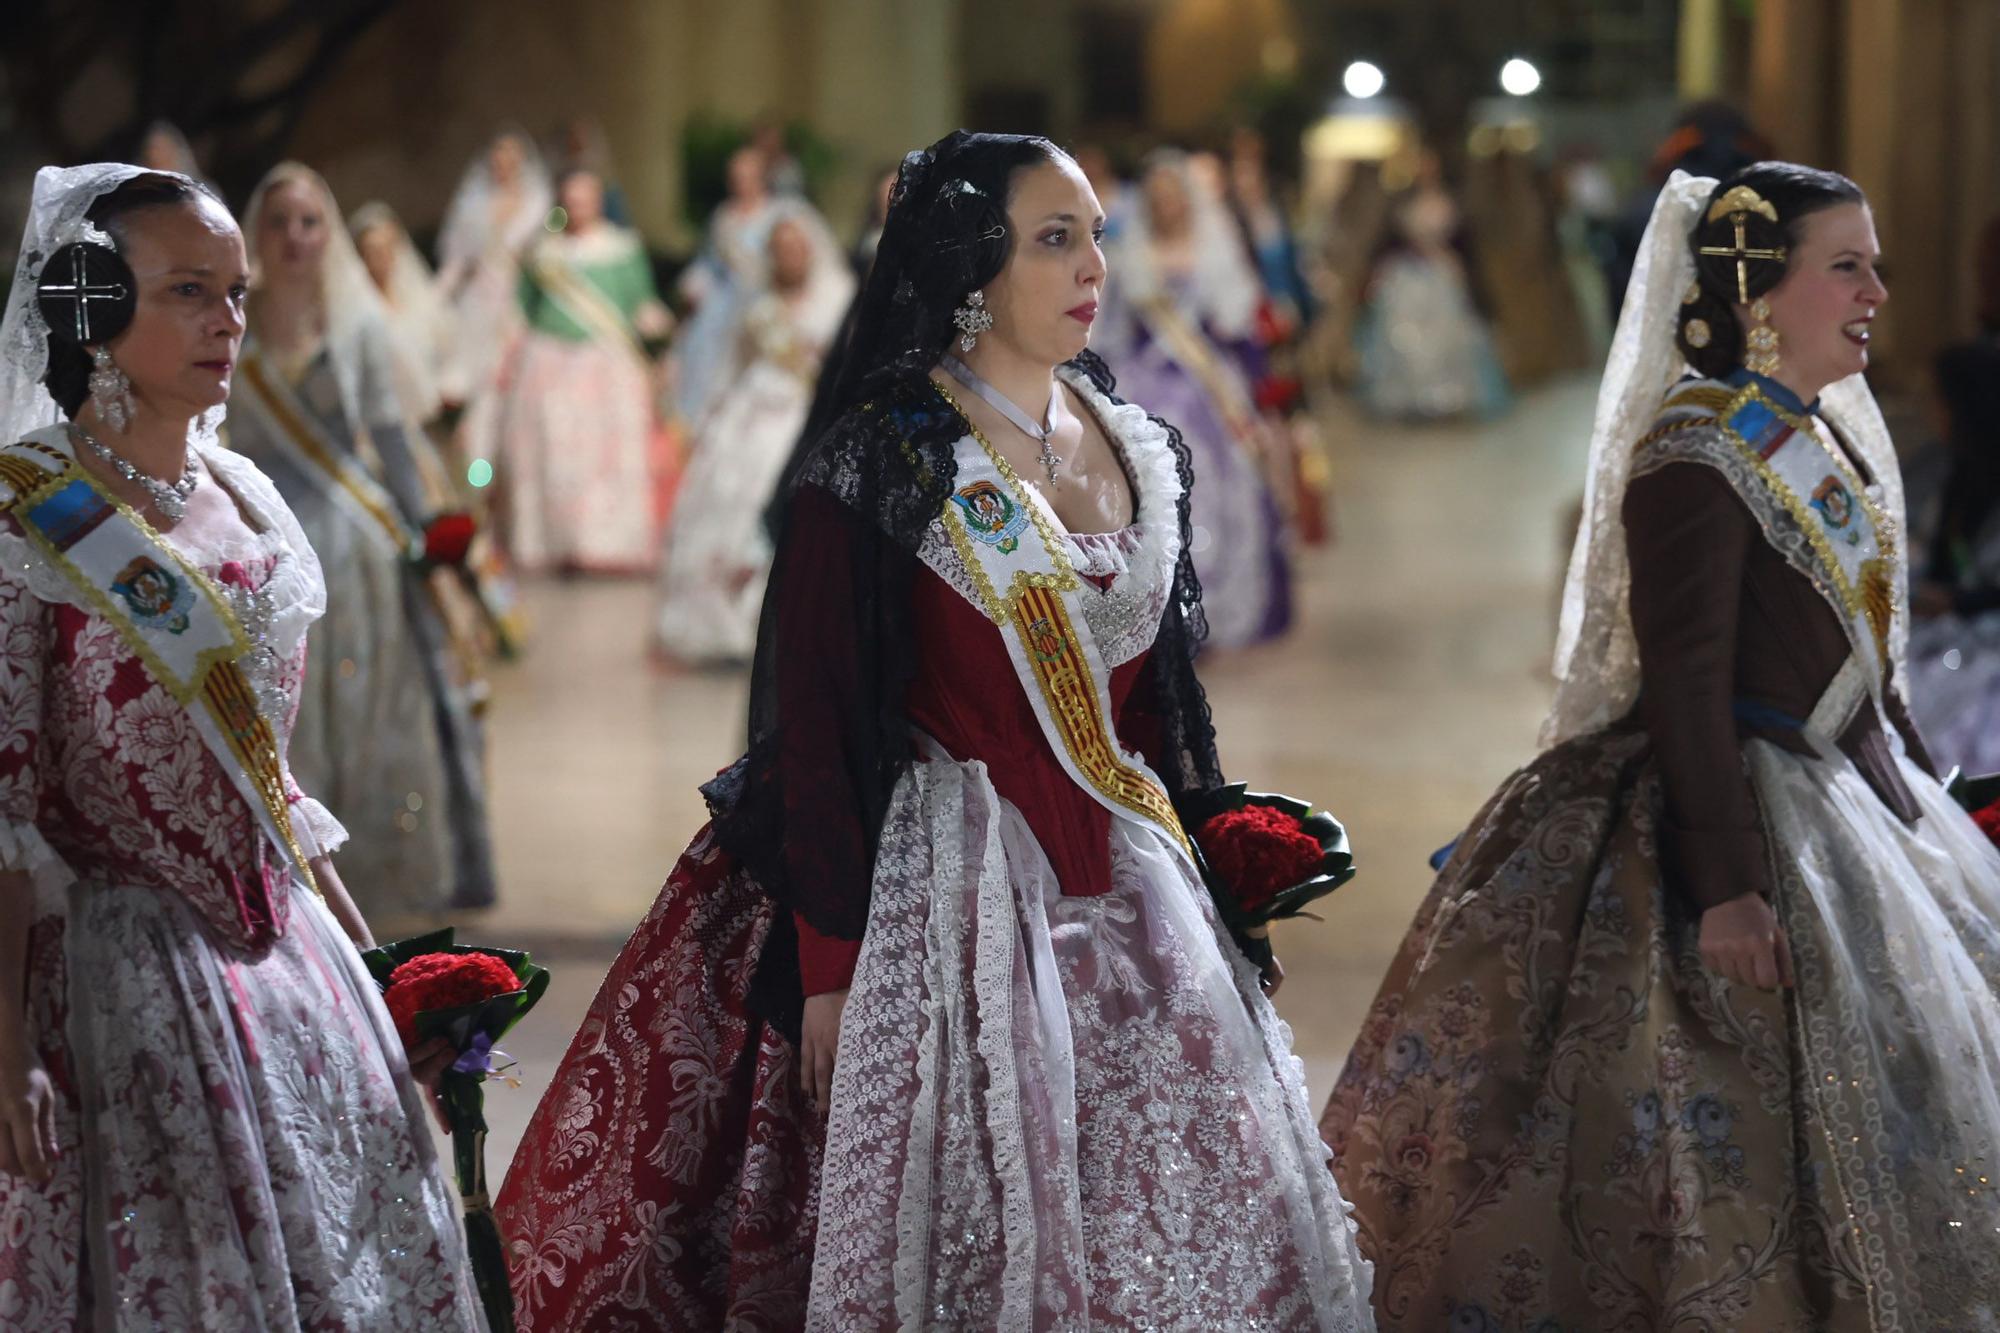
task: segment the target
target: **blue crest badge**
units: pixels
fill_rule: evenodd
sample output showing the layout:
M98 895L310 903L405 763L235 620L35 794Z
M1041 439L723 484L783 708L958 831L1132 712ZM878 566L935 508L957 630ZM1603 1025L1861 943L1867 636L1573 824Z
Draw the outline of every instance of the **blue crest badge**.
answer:
M179 635L189 629L191 612L195 603L195 592L185 581L148 556L138 556L122 569L112 584L112 590L124 600L138 625L148 629L162 629L171 634Z

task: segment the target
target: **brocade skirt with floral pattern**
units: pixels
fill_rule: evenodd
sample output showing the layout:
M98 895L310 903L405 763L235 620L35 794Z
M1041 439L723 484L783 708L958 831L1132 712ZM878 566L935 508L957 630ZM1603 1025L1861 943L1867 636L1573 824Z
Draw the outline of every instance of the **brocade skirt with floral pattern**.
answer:
M487 1326L471 1282L456 1197L438 1166L420 1090L411 1082L394 1027L357 953L317 898L298 890L285 933L254 956L217 947L194 911L178 896L153 889L82 883L70 888L68 916L43 916L31 933L30 1006L43 1060L59 1090L56 1127L62 1152L53 1181L40 1187L0 1174L0 1333L193 1333L473 1333Z
M1345 1196L1356 1206L1383 1329L1516 1333L1774 1330L1934 1330L2000 1327L2000 1199L1991 1188L2000 1123L2000 857L1930 777L1904 761L1924 818L1906 828L1832 746L1808 757L1753 740L1745 750L1776 868L1777 910L1796 958L1797 988L1773 994L1727 983L1701 963L1696 908L1663 881L1658 851L1662 796L1647 736L1622 726L1570 741L1515 774L1475 820L1416 917L1322 1119Z

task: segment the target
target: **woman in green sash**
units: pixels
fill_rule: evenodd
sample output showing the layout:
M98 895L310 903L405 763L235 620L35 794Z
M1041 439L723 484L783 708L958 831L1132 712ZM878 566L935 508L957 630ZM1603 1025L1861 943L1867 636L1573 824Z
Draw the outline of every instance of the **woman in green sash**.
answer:
M500 427L500 482L505 495L505 540L512 559L522 571L650 572L658 556L665 446L656 408L653 358L643 340L665 338L671 319L658 297L644 248L635 233L603 217L604 182L592 172L572 169L559 184L564 230L539 237L526 253L519 294L529 327L503 378Z
M252 463L217 446L214 435L237 365L248 279L242 236L223 205L185 176L106 164L41 171L0 338L0 782L0 1327L50 1333L90 1330L476 1330L484 1326L467 1271L457 1201L437 1167L419 1085L452 1055L420 1048L414 1074L355 946L371 942L329 859L346 834L291 778L285 754L300 694L307 627L326 606L320 563L282 498Z

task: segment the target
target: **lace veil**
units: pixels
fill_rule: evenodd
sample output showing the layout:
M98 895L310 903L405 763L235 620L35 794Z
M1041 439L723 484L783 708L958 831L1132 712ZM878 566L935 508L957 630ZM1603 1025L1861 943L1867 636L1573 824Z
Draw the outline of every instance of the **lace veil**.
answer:
M438 239L440 282L446 292L454 291L466 271L476 266L485 252L494 248L516 253L532 240L555 201L552 176L531 136L519 130L507 130L491 142L510 137L518 143L522 156L518 211L503 221L493 213L500 192L491 168L491 143L476 157L465 172L450 202Z
M64 415L42 382L48 365L48 329L35 298L45 261L63 245L86 240L116 248L114 240L86 218L97 200L136 176L156 174L143 167L119 163L99 163L68 168L44 167L36 175L28 221L20 245L14 278L0 322L0 435L7 444L64 420ZM224 412L219 406L198 420L197 439L212 442Z

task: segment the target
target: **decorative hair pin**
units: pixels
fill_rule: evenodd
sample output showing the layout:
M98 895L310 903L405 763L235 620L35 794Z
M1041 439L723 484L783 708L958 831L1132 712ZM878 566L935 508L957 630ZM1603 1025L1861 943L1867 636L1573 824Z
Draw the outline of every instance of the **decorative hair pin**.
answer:
M1775 224L1781 221L1775 206L1748 185L1737 185L1727 191L1711 205L1706 216L1706 221L1713 222L1733 214L1756 213Z
M1748 261L1755 260L1784 264L1788 258L1788 248L1760 249L1749 244L1746 231L1746 217L1753 212L1775 224L1780 221L1776 208L1748 185L1737 185L1726 192L1708 209L1707 221L1713 222L1727 218L1733 225L1733 244L1728 246L1700 246L1698 255L1732 259L1735 265L1739 304L1748 304L1751 298L1748 289Z

